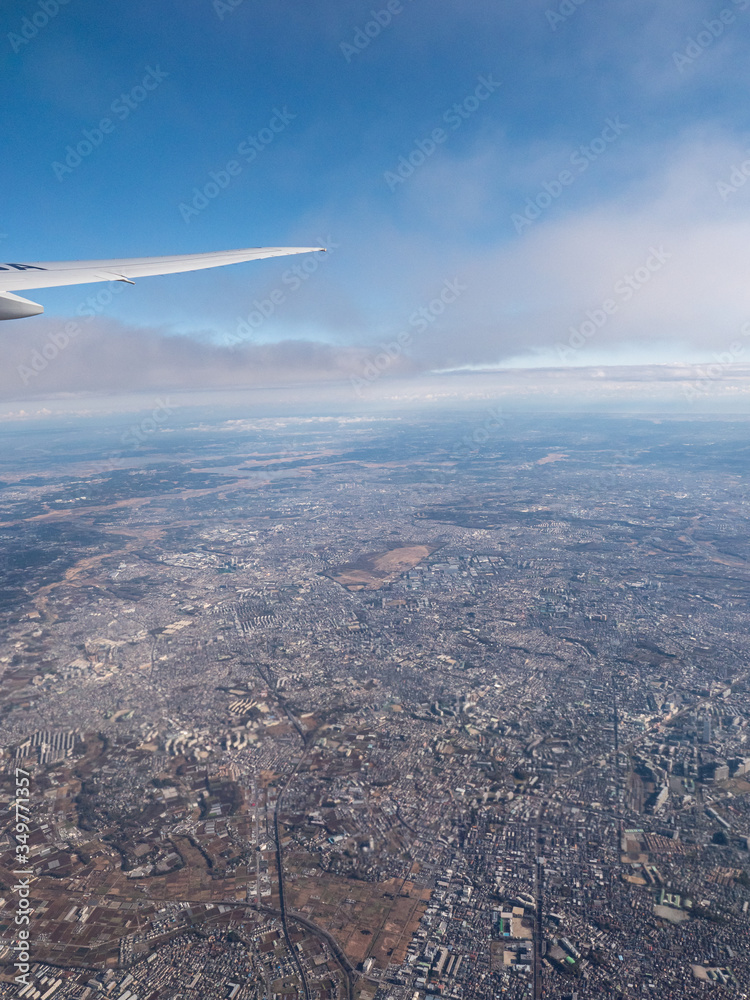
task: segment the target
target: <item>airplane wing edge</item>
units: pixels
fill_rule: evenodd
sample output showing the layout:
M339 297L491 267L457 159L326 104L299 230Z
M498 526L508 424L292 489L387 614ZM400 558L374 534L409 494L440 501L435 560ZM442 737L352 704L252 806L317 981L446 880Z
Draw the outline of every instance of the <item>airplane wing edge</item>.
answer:
M132 281L136 278L166 274L187 272L272 257L323 251L322 247L265 247L236 250L154 257L60 262L0 263L0 293L32 289L118 280Z

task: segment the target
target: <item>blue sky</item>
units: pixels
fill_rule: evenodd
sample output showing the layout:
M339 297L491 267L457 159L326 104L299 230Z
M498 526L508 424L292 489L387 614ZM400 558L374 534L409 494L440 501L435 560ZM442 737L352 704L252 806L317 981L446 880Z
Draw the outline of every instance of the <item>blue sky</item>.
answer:
M142 387L144 366L185 365L185 385L194 385L200 368L209 383L224 384L232 369L263 381L357 375L383 343L406 342L388 374L469 366L704 360L730 349L750 314L750 109L747 0L682 0L678 3L521 0L393 0L388 2L176 0L103 4L97 0L19 0L0 12L4 80L1 257L16 261L147 255L263 245L329 245L331 253L310 273L295 279L293 258L183 276L148 279L115 294L100 286L38 292L47 315L0 327L4 395L90 389L80 364L108 389L101 372L119 369L118 390ZM96 312L67 358L24 385L15 372L60 323L101 290ZM242 324L275 288L285 299L249 336ZM66 152L93 137L98 142L78 162ZM222 190L194 203L213 176ZM460 290L449 304L440 297L449 282ZM138 343L142 359L134 366L129 345Z

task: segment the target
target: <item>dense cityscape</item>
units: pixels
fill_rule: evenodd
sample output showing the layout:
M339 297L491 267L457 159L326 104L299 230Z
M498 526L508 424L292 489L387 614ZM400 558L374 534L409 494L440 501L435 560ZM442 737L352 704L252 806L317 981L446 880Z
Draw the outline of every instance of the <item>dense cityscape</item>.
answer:
M750 645L745 624L750 589L747 422L742 420L501 416L490 412L425 418L395 413L379 417L232 418L179 415L129 451L84 420L69 422L54 438L21 423L5 431L1 462L2 788L0 996L38 1000L204 1000L387 1000L525 998L746 997L750 983ZM23 963L14 922L21 897L31 906ZM28 777L28 812L17 822L19 775Z

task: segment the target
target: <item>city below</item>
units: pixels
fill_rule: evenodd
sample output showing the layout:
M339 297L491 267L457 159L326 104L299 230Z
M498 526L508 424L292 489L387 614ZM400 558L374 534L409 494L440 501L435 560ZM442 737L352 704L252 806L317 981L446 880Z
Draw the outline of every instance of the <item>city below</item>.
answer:
M747 997L750 980L750 532L747 419L466 414L246 418L179 410L165 412L157 430L109 432L92 419L5 423L0 457L1 685L0 997L27 1000L450 1000Z

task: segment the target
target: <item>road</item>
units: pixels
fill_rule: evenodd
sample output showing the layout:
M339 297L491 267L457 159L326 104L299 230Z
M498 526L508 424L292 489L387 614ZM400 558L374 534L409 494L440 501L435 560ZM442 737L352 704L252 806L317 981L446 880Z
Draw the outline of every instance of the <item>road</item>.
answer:
M279 829L279 811L284 793L296 774L304 758L304 752L278 793L274 811L274 834L276 846L276 852L281 921L287 946L295 961L303 988L306 1000L312 1000L305 971L298 953L291 940L288 925L285 896L282 847Z
M289 919L294 920L318 936L325 939L346 975L348 1000L354 1000L354 979L356 972L346 956L333 937L310 921L300 915L288 912L285 894L283 856L283 851L279 827L279 814L284 794L299 770L312 744L311 734L306 731L282 697L274 691L276 699L301 738L303 745L302 753L294 768L287 777L277 796L274 812L274 836L276 847L277 868L280 906L278 913L281 919L287 947L292 954L300 976L306 1000L310 1000L310 991L305 971L298 953L291 941L288 924ZM270 671L266 675L258 664L257 672L268 685L270 690L275 690ZM258 904L257 909L271 912L269 908L262 907Z
M533 943L534 947L533 976L533 1000L542 1000L544 992L542 973L542 960L545 943L543 928L543 910L544 896L543 892L544 878L544 870L542 858L542 853L544 845L544 837L542 831L543 819L547 803L543 799L537 812L535 845L536 853L534 868L534 892L535 906Z

